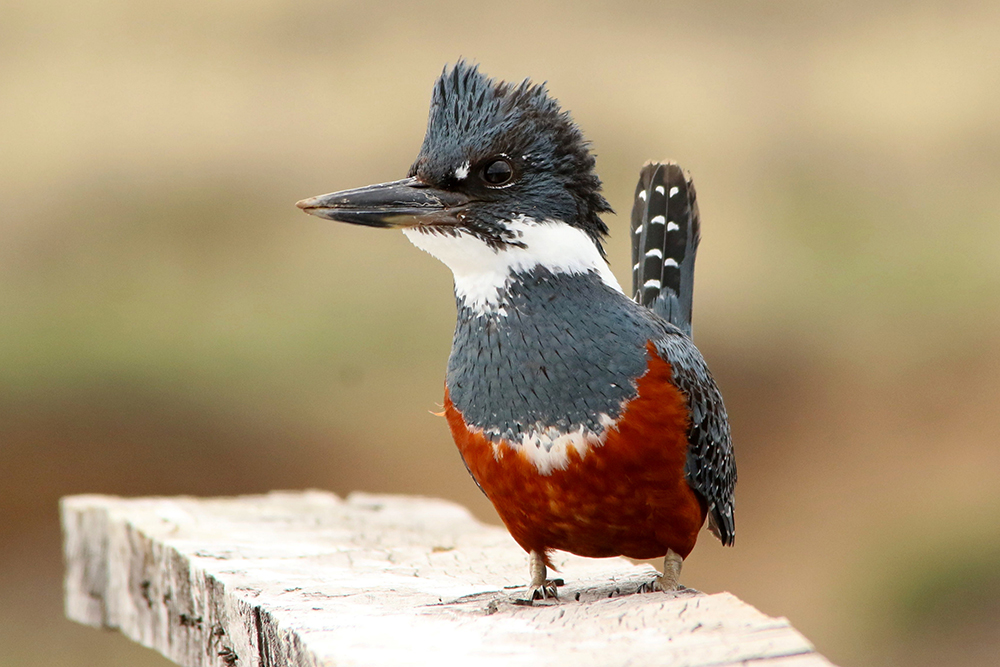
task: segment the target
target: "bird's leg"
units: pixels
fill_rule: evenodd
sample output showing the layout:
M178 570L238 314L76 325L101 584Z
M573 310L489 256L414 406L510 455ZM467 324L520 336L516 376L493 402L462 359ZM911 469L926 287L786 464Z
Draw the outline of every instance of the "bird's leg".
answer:
M544 554L538 551L531 551L529 557L531 580L528 590L528 600L540 599L543 600L547 598L558 599L555 581L547 580L547 569Z
M683 558L673 551L668 549L667 553L664 559L664 571L662 576L657 578L657 582L660 590L667 592L679 590L679 580L683 562Z
M639 592L650 592L655 591L672 592L676 591L680 588L679 579L683 562L683 557L669 549L664 559L664 569L663 574L658 576L649 584L644 584L640 587Z

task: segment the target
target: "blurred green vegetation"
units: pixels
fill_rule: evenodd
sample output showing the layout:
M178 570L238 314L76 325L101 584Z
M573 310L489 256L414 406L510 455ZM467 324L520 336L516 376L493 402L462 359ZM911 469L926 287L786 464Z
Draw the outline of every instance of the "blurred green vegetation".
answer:
M987 665L996 654L1000 441L1000 123L1000 8L994 3L877 2L518 3L499 5L252 1L146 2L46 0L0 6L0 548L0 665L163 665L164 660L114 635L78 627L61 618L57 498L68 493L231 494L308 486L435 495L463 502L488 522L496 517L465 472L436 410L455 315L449 273L398 234L340 226L302 215L293 203L304 196L403 176L422 139L431 84L444 64L469 56L494 77L545 80L592 140L611 205L626 214L638 167L648 158L675 158L695 175L704 225L695 309L695 334L727 398L740 460L738 547L726 551L707 537L685 566L685 583L708 591L730 590L768 613L787 616L835 662L846 665ZM624 216L609 217L611 266L623 278L629 260Z

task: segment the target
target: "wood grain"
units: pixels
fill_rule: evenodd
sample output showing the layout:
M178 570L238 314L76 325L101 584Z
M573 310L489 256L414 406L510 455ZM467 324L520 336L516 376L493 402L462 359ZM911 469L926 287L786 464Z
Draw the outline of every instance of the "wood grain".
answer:
M526 556L504 530L479 523L463 508L444 501L415 497L354 494L344 500L326 492L308 491L219 499L74 496L62 500L66 565L66 612L70 619L97 627L114 628L183 666L456 665L511 665L516 659L544 665L727 665L752 660L759 665L812 667L830 664L785 619L768 617L728 593L706 595L690 590L674 595L635 592L654 577L652 568L617 559L585 559L557 552L553 560L564 580L559 601L521 605L528 570Z

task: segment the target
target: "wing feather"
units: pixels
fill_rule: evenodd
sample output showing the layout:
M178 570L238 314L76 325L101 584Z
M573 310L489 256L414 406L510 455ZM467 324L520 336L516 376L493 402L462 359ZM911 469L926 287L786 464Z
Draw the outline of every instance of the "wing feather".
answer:
M721 394L701 354L688 337L676 333L665 337L655 343L658 354L673 368L673 382L688 397L691 420L688 433L689 445L685 470L688 483L707 503L709 515L709 526L724 545L732 545L735 537L734 508L734 495L737 473L728 418Z

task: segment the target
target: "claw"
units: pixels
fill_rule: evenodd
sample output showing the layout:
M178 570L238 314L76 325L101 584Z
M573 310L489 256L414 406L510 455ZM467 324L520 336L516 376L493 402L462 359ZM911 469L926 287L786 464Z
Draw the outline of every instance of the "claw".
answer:
M529 603L534 600L558 599L557 586L561 584L562 580L551 580L547 579L547 570L544 556L541 552L533 551L529 553L531 577L531 581L528 587L528 596L527 600Z
M683 559L676 553L669 549L664 559L664 570L663 574L656 577L647 584L645 583L640 586L637 592L644 593L657 591L668 592L675 592L683 588L679 583L679 578Z
M665 592L669 593L687 590L685 586L679 584L675 584L671 588L669 582L665 582L663 576L658 576L647 583L643 583L638 588L636 592L642 594L656 592Z
M545 580L542 584L536 585L532 584L529 588L529 600L558 599L556 583L554 580Z

